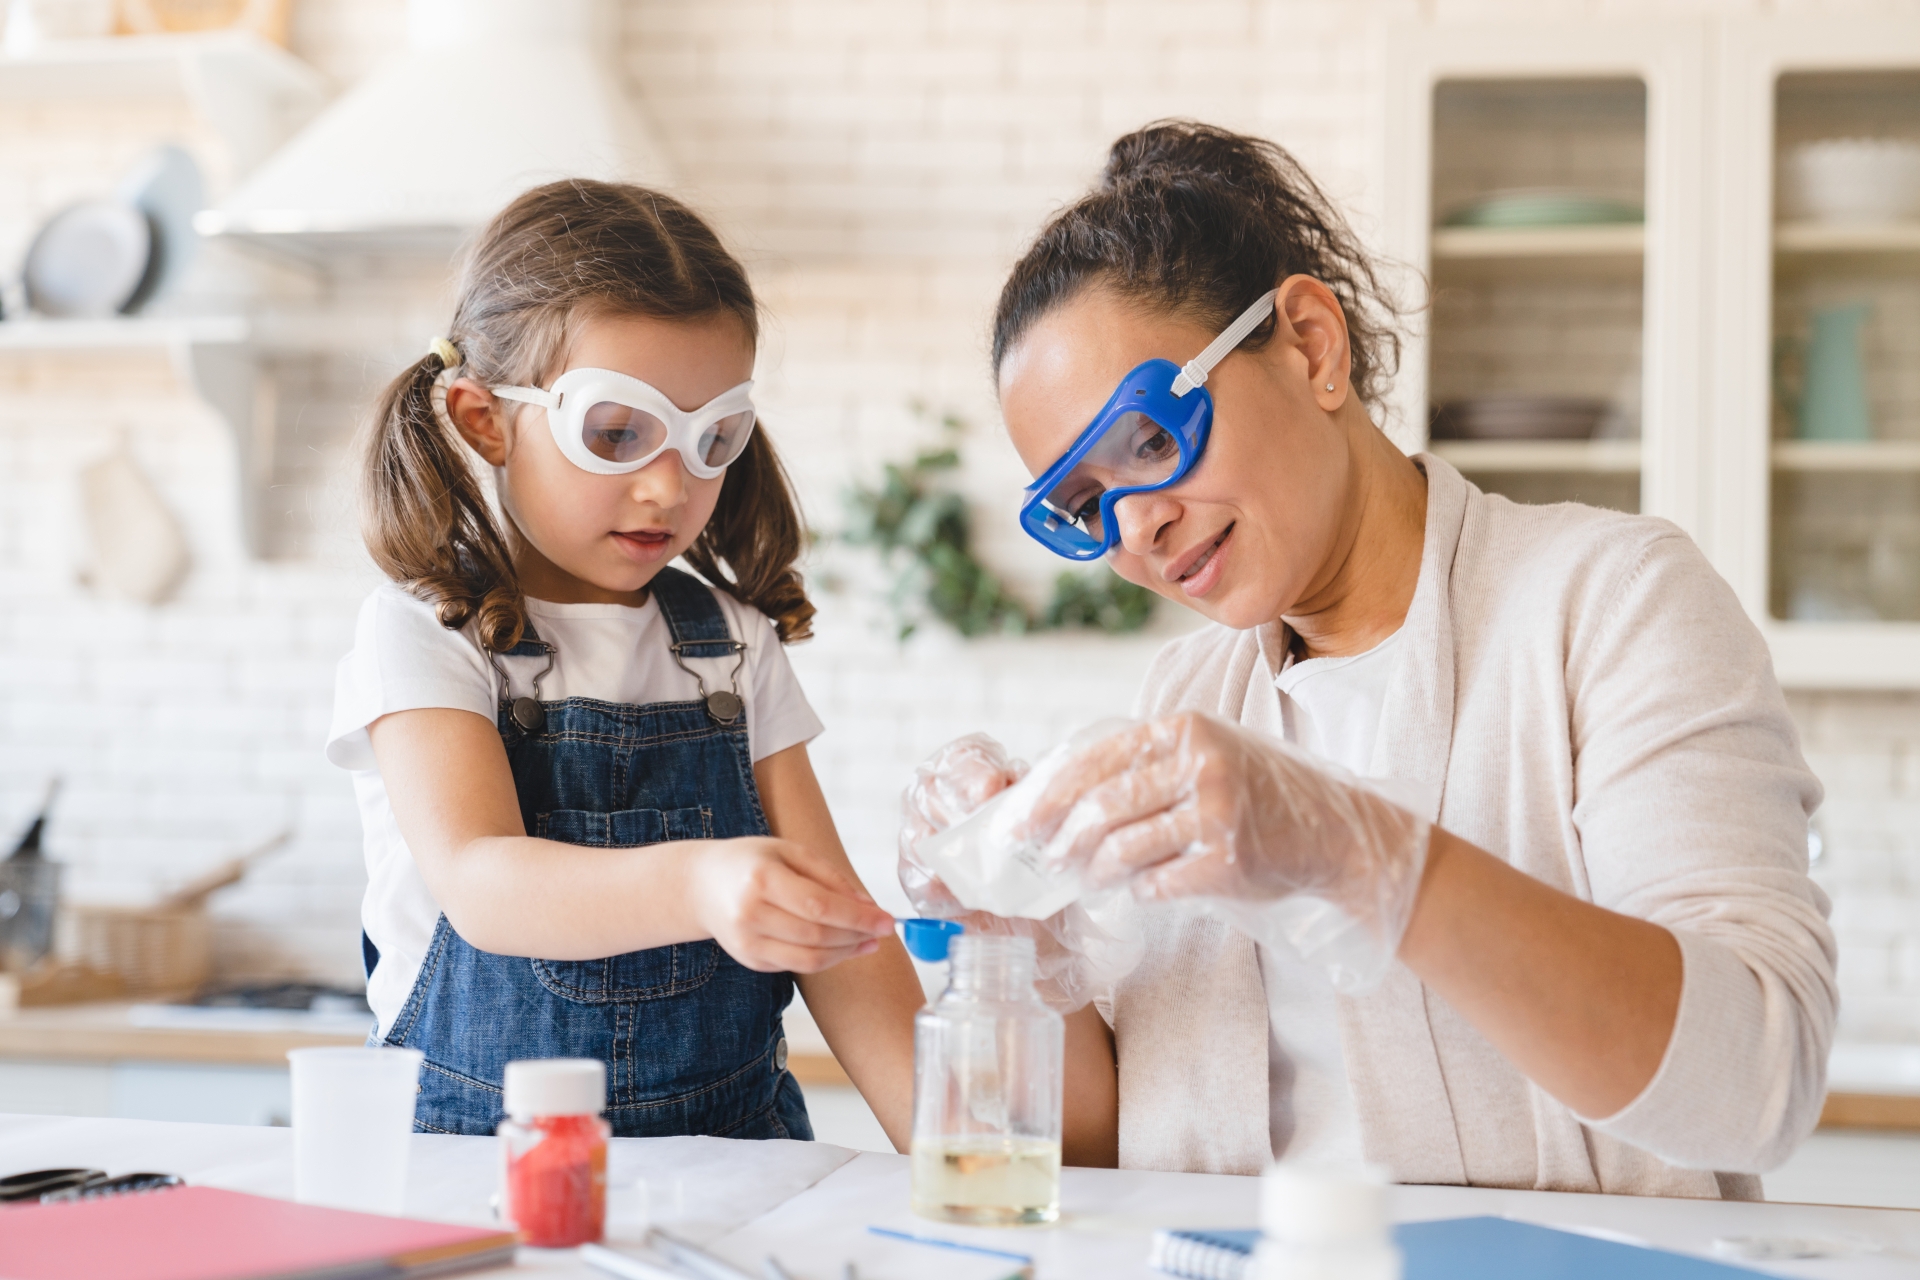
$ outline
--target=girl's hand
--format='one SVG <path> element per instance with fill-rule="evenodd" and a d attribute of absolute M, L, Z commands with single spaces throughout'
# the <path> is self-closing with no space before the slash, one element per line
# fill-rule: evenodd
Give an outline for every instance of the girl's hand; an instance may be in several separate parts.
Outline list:
<path fill-rule="evenodd" d="M 745 837 L 714 842 L 696 855 L 689 871 L 690 899 L 696 920 L 736 961 L 759 972 L 816 973 L 854 956 L 872 953 L 893 930 L 893 921 L 854 880 L 831 863 L 795 842 L 769 837 Z"/>

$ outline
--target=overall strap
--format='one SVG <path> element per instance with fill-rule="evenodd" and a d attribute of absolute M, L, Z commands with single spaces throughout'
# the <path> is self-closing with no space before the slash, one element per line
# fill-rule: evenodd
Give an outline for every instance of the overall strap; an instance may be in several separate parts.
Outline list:
<path fill-rule="evenodd" d="M 723 658 L 735 655 L 742 647 L 734 638 L 712 589 L 692 576 L 678 569 L 668 567 L 661 570 L 651 582 L 650 589 L 670 630 L 676 653 L 683 658 Z"/>
<path fill-rule="evenodd" d="M 712 721 L 728 727 L 740 723 L 744 705 L 737 680 L 745 660 L 746 645 L 733 637 L 713 590 L 684 572 L 667 567 L 652 580 L 651 589 L 673 638 L 670 646 L 675 662 L 696 680 L 700 696 Z M 736 658 L 728 679 L 732 689 L 709 691 L 704 677 L 686 665 L 686 659 L 723 658 Z"/>

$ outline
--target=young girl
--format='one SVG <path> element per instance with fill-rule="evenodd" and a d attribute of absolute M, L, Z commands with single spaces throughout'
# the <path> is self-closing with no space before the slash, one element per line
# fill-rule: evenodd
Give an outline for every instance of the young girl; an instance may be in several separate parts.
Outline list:
<path fill-rule="evenodd" d="M 371 431 L 364 474 L 367 548 L 390 579 L 362 607 L 353 651 L 341 662 L 328 757 L 354 772 L 371 875 L 363 912 L 369 997 L 381 1042 L 425 1051 L 417 1129 L 486 1135 L 500 1119 L 503 1068 L 510 1059 L 577 1055 L 604 1060 L 615 1134 L 811 1138 L 804 1100 L 787 1068 L 782 1016 L 796 981 L 838 1058 L 902 1150 L 910 1122 L 912 1015 L 923 999 L 908 959 L 845 858 L 805 751 L 819 727 L 780 646 L 807 637 L 812 610 L 794 567 L 802 528 L 784 473 L 749 399 L 758 314 L 745 272 L 696 214 L 666 195 L 636 187 L 573 181 L 542 186 L 518 198 L 483 232 L 466 266 L 449 335 L 389 387 Z M 492 468 L 498 516 L 474 475 L 478 460 Z M 680 556 L 706 579 L 669 567 Z"/>

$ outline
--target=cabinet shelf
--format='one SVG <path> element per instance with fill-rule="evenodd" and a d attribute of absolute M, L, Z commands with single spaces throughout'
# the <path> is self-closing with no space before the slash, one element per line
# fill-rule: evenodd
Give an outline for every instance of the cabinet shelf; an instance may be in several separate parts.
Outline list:
<path fill-rule="evenodd" d="M 1646 238 L 1644 224 L 1605 224 L 1531 227 L 1447 227 L 1434 230 L 1432 242 L 1435 261 L 1500 258 L 1522 258 L 1639 257 L 1644 251 Z"/>
<path fill-rule="evenodd" d="M 1629 474 L 1639 471 L 1641 464 L 1641 442 L 1637 440 L 1565 441 L 1517 440 L 1513 441 L 1435 441 L 1428 446 L 1432 452 L 1465 473 L 1519 472 Z"/>
<path fill-rule="evenodd" d="M 1771 453 L 1775 470 L 1809 472 L 1920 471 L 1920 440 L 1882 440 L 1854 442 L 1791 441 L 1774 443 Z"/>
<path fill-rule="evenodd" d="M 1518 278 L 1637 278 L 1643 269 L 1646 228 L 1640 224 L 1599 224 L 1589 225 L 1512 228 L 1502 227 L 1448 227 L 1434 229 L 1430 246 L 1435 277 L 1442 282 Z"/>
<path fill-rule="evenodd" d="M 1779 224 L 1774 230 L 1774 247 L 1780 254 L 1920 254 L 1920 220 L 1902 222 L 1861 224 L 1800 222 Z"/>

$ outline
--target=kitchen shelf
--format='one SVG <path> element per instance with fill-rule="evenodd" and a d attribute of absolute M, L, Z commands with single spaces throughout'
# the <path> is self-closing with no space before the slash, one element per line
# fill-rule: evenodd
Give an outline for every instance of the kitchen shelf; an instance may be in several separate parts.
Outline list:
<path fill-rule="evenodd" d="M 0 56 L 0 98 L 49 99 L 92 99 L 111 97 L 193 96 L 202 90 L 196 79 L 210 71 L 272 95 L 313 97 L 316 107 L 327 94 L 327 84 L 319 72 L 279 46 L 244 31 L 51 40 L 29 55 Z"/>
<path fill-rule="evenodd" d="M 0 56 L 0 99 L 39 104 L 182 98 L 227 142 L 237 171 L 248 170 L 321 109 L 330 95 L 330 84 L 317 70 L 273 43 L 243 31 L 52 40 L 28 55 Z"/>
<path fill-rule="evenodd" d="M 1776 470 L 1811 472 L 1920 471 L 1920 441 L 1884 440 L 1878 441 L 1843 442 L 1795 441 L 1774 443 L 1771 450 L 1772 464 Z"/>
<path fill-rule="evenodd" d="M 1640 470 L 1642 450 L 1639 440 L 1565 441 L 1518 440 L 1514 441 L 1436 441 L 1427 446 L 1432 452 L 1464 473 L 1519 472 L 1629 474 Z"/>
<path fill-rule="evenodd" d="M 81 320 L 25 319 L 0 321 L 0 350 L 31 352 L 156 348 L 169 350 L 187 344 L 243 344 L 251 335 L 251 324 L 241 316 L 207 316 L 203 317 L 122 317 Z"/>
<path fill-rule="evenodd" d="M 231 430 L 237 452 L 242 532 L 249 551 L 260 556 L 265 548 L 265 490 L 273 471 L 272 397 L 262 397 L 261 353 L 251 320 L 239 315 L 190 317 L 137 316 L 90 320 L 23 319 L 0 321 L 0 352 L 24 356 L 67 352 L 152 351 L 166 354 L 184 379 Z"/>

